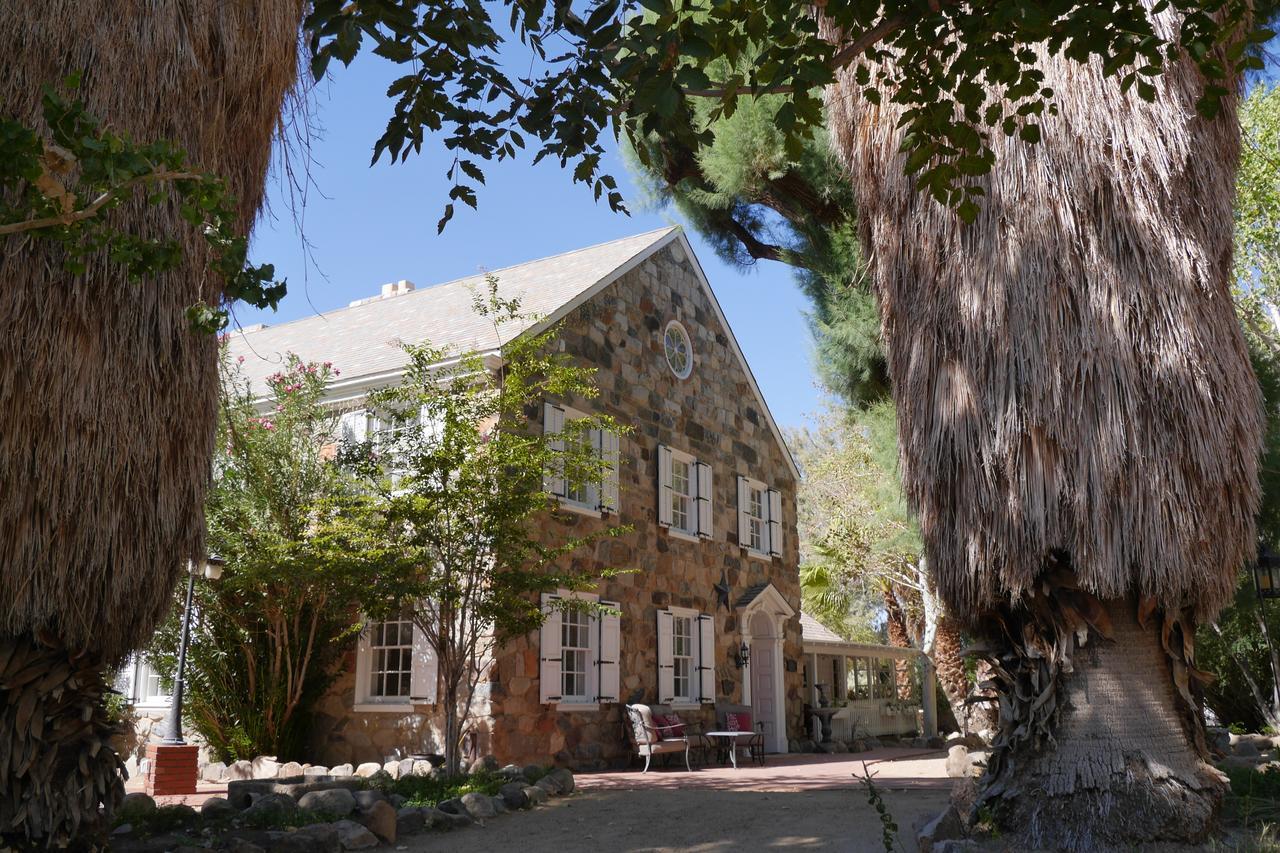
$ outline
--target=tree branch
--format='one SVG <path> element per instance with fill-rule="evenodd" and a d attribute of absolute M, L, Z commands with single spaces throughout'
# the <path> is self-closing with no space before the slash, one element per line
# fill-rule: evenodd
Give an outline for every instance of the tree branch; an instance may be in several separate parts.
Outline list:
<path fill-rule="evenodd" d="M 207 176 L 197 173 L 160 170 L 136 177 L 99 195 L 96 199 L 84 208 L 59 215 L 13 223 L 0 224 L 0 236 L 26 232 L 61 225 L 70 225 L 93 217 L 106 205 L 130 189 L 148 183 L 183 180 L 198 180 Z"/>

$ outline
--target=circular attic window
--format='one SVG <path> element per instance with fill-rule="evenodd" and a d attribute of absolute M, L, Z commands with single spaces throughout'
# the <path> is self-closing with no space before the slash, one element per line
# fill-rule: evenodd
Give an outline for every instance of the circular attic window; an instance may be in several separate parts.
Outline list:
<path fill-rule="evenodd" d="M 667 324 L 664 335 L 664 349 L 667 361 L 674 374 L 681 379 L 687 379 L 692 372 L 693 360 L 693 354 L 690 338 L 685 328 L 679 321 L 673 320 Z"/>

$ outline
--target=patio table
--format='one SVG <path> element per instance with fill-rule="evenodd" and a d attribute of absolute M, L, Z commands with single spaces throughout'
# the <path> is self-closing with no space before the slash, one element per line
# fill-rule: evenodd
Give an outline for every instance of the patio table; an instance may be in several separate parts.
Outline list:
<path fill-rule="evenodd" d="M 719 749 L 727 749 L 734 769 L 738 769 L 736 754 L 738 746 L 737 739 L 742 738 L 754 738 L 757 733 L 750 731 L 709 731 L 704 733 L 704 736 L 715 740 Z"/>

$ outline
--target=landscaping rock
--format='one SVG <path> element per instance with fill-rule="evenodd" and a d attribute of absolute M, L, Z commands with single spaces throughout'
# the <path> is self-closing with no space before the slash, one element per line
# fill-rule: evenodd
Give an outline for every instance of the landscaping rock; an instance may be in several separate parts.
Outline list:
<path fill-rule="evenodd" d="M 1232 746 L 1232 753 L 1236 756 L 1247 758 L 1259 757 L 1260 752 L 1254 741 L 1241 737 Z"/>
<path fill-rule="evenodd" d="M 388 795 L 387 800 L 394 808 L 399 809 L 403 807 L 407 804 L 407 798 L 399 794 L 393 794 Z"/>
<path fill-rule="evenodd" d="M 405 807 L 397 810 L 396 824 L 398 837 L 422 832 L 429 827 L 427 816 L 421 808 Z"/>
<path fill-rule="evenodd" d="M 227 767 L 223 778 L 228 781 L 236 781 L 249 780 L 253 778 L 253 767 L 252 763 L 246 760 L 241 760 L 233 763 Z"/>
<path fill-rule="evenodd" d="M 964 826 L 959 814 L 954 806 L 948 806 L 944 811 L 931 819 L 923 819 L 917 826 L 916 836 L 919 853 L 933 853 L 935 844 L 939 842 L 963 839 L 964 835 Z"/>
<path fill-rule="evenodd" d="M 344 788 L 333 788 L 324 790 L 312 791 L 302 795 L 298 802 L 301 808 L 337 819 L 349 816 L 357 808 L 357 801 L 352 792 Z"/>
<path fill-rule="evenodd" d="M 115 812 L 116 819 L 125 822 L 135 823 L 142 819 L 150 816 L 156 812 L 157 808 L 155 801 L 145 793 L 136 792 L 126 794 L 121 803 L 117 808 Z"/>
<path fill-rule="evenodd" d="M 344 850 L 358 850 L 376 847 L 379 842 L 378 837 L 363 825 L 350 820 L 342 820 L 332 824 L 332 825 Z"/>
<path fill-rule="evenodd" d="M 225 848 L 229 853 L 266 853 L 265 848 L 246 839 L 237 837 L 230 839 Z"/>
<path fill-rule="evenodd" d="M 355 775 L 367 778 L 372 776 L 382 770 L 382 765 L 374 762 L 367 762 L 359 765 L 355 770 Z"/>
<path fill-rule="evenodd" d="M 349 764 L 342 764 L 331 768 L 330 775 L 337 777 L 354 775 L 353 765 Z"/>
<path fill-rule="evenodd" d="M 460 814 L 448 812 L 438 809 L 433 809 L 430 814 L 433 826 L 448 830 L 466 828 L 472 825 L 473 821 L 470 816 L 464 813 Z"/>
<path fill-rule="evenodd" d="M 338 831 L 330 824 L 312 824 L 292 832 L 284 832 L 273 835 L 270 853 L 342 853 L 343 847 Z"/>
<path fill-rule="evenodd" d="M 490 796 L 489 799 L 496 814 L 504 814 L 510 811 L 506 804 L 504 799 L 500 796 Z"/>
<path fill-rule="evenodd" d="M 288 762 L 278 767 L 277 778 L 284 779 L 303 778 L 305 774 L 303 766 L 297 762 Z"/>
<path fill-rule="evenodd" d="M 496 758 L 492 755 L 485 755 L 475 760 L 470 766 L 469 771 L 472 774 L 483 772 L 496 772 L 500 766 Z"/>
<path fill-rule="evenodd" d="M 468 814 L 460 799 L 456 798 L 450 799 L 441 801 L 436 805 L 436 809 L 447 814 L 459 814 L 463 815 Z"/>
<path fill-rule="evenodd" d="M 398 768 L 396 772 L 396 777 L 401 778 L 408 776 L 413 775 L 413 771 L 414 759 L 403 759 L 398 762 Z"/>
<path fill-rule="evenodd" d="M 522 776 L 523 772 L 520 766 L 513 764 L 508 764 L 501 767 L 497 772 L 502 777 L 513 780 L 518 777 Z"/>
<path fill-rule="evenodd" d="M 429 776 L 433 770 L 433 766 L 429 761 L 421 759 L 412 760 L 412 775 L 419 776 Z"/>
<path fill-rule="evenodd" d="M 398 760 L 384 762 L 382 769 L 387 774 L 394 780 L 400 778 L 400 766 L 401 762 Z"/>
<path fill-rule="evenodd" d="M 546 769 L 540 765 L 534 764 L 524 765 L 521 771 L 521 775 L 528 779 L 531 784 L 546 773 Z"/>
<path fill-rule="evenodd" d="M 200 778 L 205 781 L 212 782 L 222 781 L 227 769 L 227 765 L 222 762 L 212 762 L 204 766 L 201 770 Z"/>
<path fill-rule="evenodd" d="M 126 823 L 116 826 L 111 833 L 113 835 L 127 835 L 133 832 L 133 825 Z"/>
<path fill-rule="evenodd" d="M 191 806 L 182 803 L 159 806 L 156 811 L 157 817 L 163 817 L 165 824 L 169 826 L 178 825 L 185 827 L 195 823 L 198 819 L 198 812 Z"/>
<path fill-rule="evenodd" d="M 355 790 L 353 795 L 358 808 L 362 810 L 370 808 L 377 802 L 384 802 L 388 799 L 383 792 L 376 790 Z"/>
<path fill-rule="evenodd" d="M 331 773 L 328 767 L 321 765 L 311 765 L 304 767 L 303 774 L 304 778 L 328 776 Z"/>
<path fill-rule="evenodd" d="M 546 802 L 549 797 L 549 795 L 545 788 L 534 786 L 526 786 L 523 791 L 530 805 L 539 805 Z"/>
<path fill-rule="evenodd" d="M 548 778 L 554 778 L 560 787 L 560 793 L 565 795 L 573 793 L 576 787 L 573 774 L 568 768 L 556 768 L 548 773 Z"/>
<path fill-rule="evenodd" d="M 1230 733 L 1226 728 L 1217 726 L 1208 726 L 1205 730 L 1206 742 L 1207 746 L 1213 751 L 1222 754 L 1227 753 L 1230 749 Z M 1276 739 L 1273 737 L 1273 745 Z"/>
<path fill-rule="evenodd" d="M 555 796 L 561 794 L 560 782 L 549 775 L 538 780 L 534 786 L 543 790 L 550 796 Z"/>
<path fill-rule="evenodd" d="M 957 744 L 949 748 L 945 768 L 949 778 L 967 778 L 971 772 L 971 764 L 967 747 Z"/>
<path fill-rule="evenodd" d="M 1230 755 L 1217 762 L 1217 766 L 1223 770 L 1250 770 L 1257 769 L 1262 760 L 1260 756 L 1249 757 Z"/>
<path fill-rule="evenodd" d="M 293 799 L 287 795 L 272 793 L 258 795 L 243 813 L 245 819 L 254 823 L 277 825 L 296 813 L 300 805 Z"/>
<path fill-rule="evenodd" d="M 851 753 L 857 753 L 869 751 L 869 748 L 866 741 L 862 739 L 858 739 L 847 742 L 848 751 Z"/>
<path fill-rule="evenodd" d="M 808 753 L 816 752 L 816 741 L 806 738 L 799 740 L 799 752 Z"/>
<path fill-rule="evenodd" d="M 200 815 L 207 820 L 217 820 L 231 817 L 237 814 L 237 810 L 233 807 L 227 799 L 220 797 L 210 797 L 200 806 Z"/>
<path fill-rule="evenodd" d="M 489 820 L 497 815 L 489 796 L 479 792 L 470 792 L 461 797 L 462 804 L 468 814 L 477 821 Z"/>
<path fill-rule="evenodd" d="M 260 756 L 253 759 L 251 763 L 252 771 L 252 778 L 257 779 L 275 779 L 279 774 L 280 764 L 271 756 Z"/>
<path fill-rule="evenodd" d="M 499 790 L 499 794 L 510 809 L 515 810 L 526 808 L 530 804 L 527 795 L 523 792 L 527 784 L 517 781 L 513 781 L 502 785 Z"/>
<path fill-rule="evenodd" d="M 358 819 L 364 825 L 382 841 L 389 844 L 394 844 L 396 840 L 397 826 L 397 812 L 391 805 L 384 800 L 378 800 L 368 807 L 361 810 Z"/>

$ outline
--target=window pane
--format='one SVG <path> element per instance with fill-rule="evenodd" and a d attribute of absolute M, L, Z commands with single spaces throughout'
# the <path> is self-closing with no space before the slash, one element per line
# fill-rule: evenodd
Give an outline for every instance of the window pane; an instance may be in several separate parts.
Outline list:
<path fill-rule="evenodd" d="M 411 689 L 412 651 L 412 622 L 403 618 L 372 625 L 371 640 L 369 696 L 375 699 L 402 699 L 408 697 Z"/>

